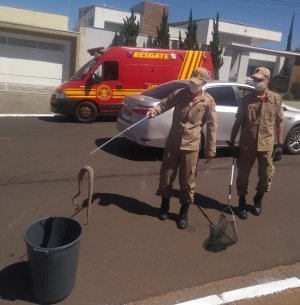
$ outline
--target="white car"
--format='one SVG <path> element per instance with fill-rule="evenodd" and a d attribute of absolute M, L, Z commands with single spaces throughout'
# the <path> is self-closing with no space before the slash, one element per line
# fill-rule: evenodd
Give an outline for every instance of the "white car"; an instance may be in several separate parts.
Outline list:
<path fill-rule="evenodd" d="M 124 137 L 142 146 L 157 147 L 164 148 L 171 124 L 173 113 L 172 109 L 152 119 L 146 119 L 132 128 L 128 128 L 144 118 L 148 109 L 158 104 L 164 98 L 177 89 L 187 86 L 189 80 L 176 80 L 165 83 L 141 93 L 125 97 L 123 101 L 123 106 L 117 118 L 117 129 L 121 132 L 126 130 L 123 134 Z M 226 141 L 230 138 L 231 131 L 235 118 L 235 114 L 243 96 L 255 90 L 251 85 L 239 83 L 231 82 L 210 81 L 202 88 L 207 92 L 214 97 L 217 105 L 216 109 L 218 116 L 217 147 L 227 147 Z M 300 154 L 300 110 L 295 108 L 284 105 L 284 112 L 285 116 L 284 123 L 284 141 L 287 152 L 291 154 Z M 202 136 L 204 146 L 205 140 L 205 124 Z"/>

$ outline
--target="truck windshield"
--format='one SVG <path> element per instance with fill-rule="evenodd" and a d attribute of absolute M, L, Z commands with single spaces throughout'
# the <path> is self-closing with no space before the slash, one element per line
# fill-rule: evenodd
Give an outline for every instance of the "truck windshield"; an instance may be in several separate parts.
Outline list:
<path fill-rule="evenodd" d="M 97 61 L 95 60 L 97 59 L 92 59 L 81 67 L 71 78 L 71 80 L 82 80 L 89 71 L 93 68 Z"/>

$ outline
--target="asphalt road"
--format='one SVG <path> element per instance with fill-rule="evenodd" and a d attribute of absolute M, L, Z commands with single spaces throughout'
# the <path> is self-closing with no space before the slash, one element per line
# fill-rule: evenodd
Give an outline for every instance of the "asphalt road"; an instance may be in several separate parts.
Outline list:
<path fill-rule="evenodd" d="M 61 304 L 83 305 L 122 304 L 213 282 L 275 267 L 300 262 L 299 233 L 300 229 L 299 180 L 300 156 L 284 155 L 283 160 L 277 164 L 272 191 L 265 196 L 262 216 L 257 217 L 250 214 L 246 222 L 237 218 L 238 243 L 224 251 L 216 253 L 206 251 L 202 246 L 209 233 L 208 223 L 195 205 L 190 208 L 190 227 L 184 231 L 178 230 L 175 222 L 179 207 L 178 198 L 171 199 L 171 218 L 163 222 L 157 219 L 160 198 L 154 195 L 157 187 L 162 150 L 141 148 L 119 137 L 89 157 L 89 153 L 118 133 L 113 120 L 99 120 L 92 124 L 80 124 L 69 122 L 59 117 L 39 118 L 0 118 L 0 238 L 1 296 L 5 304 L 34 304 L 26 267 L 26 247 L 23 237 L 26 228 L 38 219 L 50 216 L 73 216 L 82 224 L 84 230 L 80 246 L 80 254 L 76 284 L 72 293 Z M 197 178 L 196 203 L 200 205 L 215 223 L 227 202 L 231 163 L 231 159 L 225 151 L 220 151 L 211 164 L 205 166 L 200 158 Z M 83 164 L 91 164 L 95 173 L 93 201 L 89 226 L 85 225 L 86 219 L 86 208 L 75 215 L 71 200 L 77 191 L 77 175 Z M 257 170 L 254 168 L 250 185 L 249 204 L 255 192 Z M 85 179 L 83 186 L 84 191 L 78 201 L 87 201 L 87 184 Z M 236 205 L 237 197 L 234 190 L 232 204 Z M 179 293 L 176 301 L 183 301 L 185 297 Z M 243 282 L 239 281 L 235 288 L 243 287 Z"/>

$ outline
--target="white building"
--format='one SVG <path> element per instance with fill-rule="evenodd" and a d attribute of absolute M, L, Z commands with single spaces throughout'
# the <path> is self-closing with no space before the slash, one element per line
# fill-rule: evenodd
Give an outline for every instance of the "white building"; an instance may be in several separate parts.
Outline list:
<path fill-rule="evenodd" d="M 41 12 L 4 6 L 0 6 L 0 91 L 51 93 L 60 83 L 70 78 L 74 71 L 76 63 L 77 43 L 80 34 L 68 31 L 68 17 L 60 15 L 52 14 Z"/>
<path fill-rule="evenodd" d="M 223 56 L 224 63 L 220 70 L 220 80 L 227 80 L 245 82 L 246 78 L 251 75 L 255 67 L 262 65 L 267 67 L 277 75 L 281 67 L 277 65 L 277 56 L 262 52 L 260 48 L 253 47 L 251 51 L 243 49 L 246 46 L 254 46 L 259 43 L 266 42 L 280 42 L 283 34 L 280 32 L 260 28 L 250 25 L 242 24 L 223 20 L 219 20 L 219 39 L 224 51 Z M 197 33 L 197 39 L 205 49 L 212 39 L 213 25 L 214 20 L 210 18 L 208 19 L 204 19 L 196 20 L 198 32 Z M 186 21 L 172 24 L 176 26 L 187 27 L 188 23 Z"/>
<path fill-rule="evenodd" d="M 96 5 L 80 8 L 79 17 L 74 32 L 68 31 L 68 17 L 60 15 L 0 5 L 0 91 L 7 91 L 49 93 L 62 82 L 70 78 L 74 71 L 91 58 L 86 49 L 102 46 L 109 47 L 114 37 L 116 32 L 120 31 L 125 19 L 131 15 L 131 8 L 128 11 Z M 277 42 L 281 40 L 282 34 L 279 32 L 236 23 L 228 21 L 220 20 L 219 25 L 219 31 L 220 41 L 224 48 L 224 64 L 220 71 L 220 80 L 235 80 L 244 82 L 256 66 L 261 65 L 268 66 L 275 76 L 281 69 L 285 56 L 289 56 L 294 59 L 300 53 L 278 51 L 254 46 L 258 43 L 269 41 Z M 140 25 L 141 33 L 137 40 L 137 45 L 141 47 L 152 47 L 157 28 L 160 24 L 164 9 L 168 15 L 170 6 L 158 3 L 145 1 L 136 5 L 132 9 Z M 197 38 L 202 48 L 206 48 L 212 38 L 211 33 L 213 29 L 213 18 L 196 20 L 198 27 Z M 186 38 L 185 33 L 188 21 L 171 24 L 169 30 L 172 46 L 177 44 L 180 31 L 182 39 Z"/>
<path fill-rule="evenodd" d="M 277 75 L 282 68 L 285 56 L 293 58 L 300 55 L 300 53 L 279 51 L 258 47 L 256 44 L 266 42 L 280 42 L 282 38 L 281 32 L 260 28 L 255 26 L 220 20 L 219 23 L 219 33 L 220 43 L 223 47 L 224 51 L 223 55 L 224 63 L 220 70 L 220 79 L 245 82 L 252 73 L 255 67 L 262 65 L 268 67 L 271 71 L 273 75 Z M 127 11 L 96 5 L 80 9 L 78 22 L 75 29 L 80 32 L 81 41 L 79 55 L 79 64 L 82 65 L 90 58 L 86 50 L 98 46 L 109 47 L 116 33 L 123 23 L 123 19 L 131 15 L 131 9 Z M 169 6 L 151 2 L 145 1 L 132 8 L 138 20 L 142 25 L 142 33 L 137 40 L 137 46 L 142 47 L 144 46 L 151 47 L 154 37 L 153 32 L 149 34 L 150 29 L 155 29 L 159 26 L 163 9 L 169 12 Z M 213 23 L 213 18 L 196 20 L 197 26 L 197 39 L 200 44 L 202 49 L 206 49 L 212 39 Z M 180 32 L 183 40 L 185 37 L 185 33 L 188 21 L 172 23 L 169 30 L 171 38 L 171 46 L 175 46 L 178 41 Z M 143 27 L 143 22 L 149 23 L 148 19 L 157 22 Z M 118 10 L 121 15 L 117 15 Z"/>
<path fill-rule="evenodd" d="M 99 7 L 101 6 L 93 5 L 95 6 L 90 6 L 79 9 L 79 19 L 74 29 L 75 31 L 79 31 L 80 27 L 83 26 L 92 27 L 100 29 L 104 29 L 110 31 L 120 31 L 123 24 L 123 19 L 126 19 L 126 17 L 130 17 L 131 13 L 125 10 L 116 9 L 112 8 L 109 8 L 105 6 Z M 136 22 L 140 22 L 140 14 L 136 13 Z"/>

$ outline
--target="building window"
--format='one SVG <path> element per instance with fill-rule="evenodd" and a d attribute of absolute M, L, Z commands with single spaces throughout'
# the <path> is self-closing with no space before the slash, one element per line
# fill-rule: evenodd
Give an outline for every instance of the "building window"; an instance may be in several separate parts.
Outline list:
<path fill-rule="evenodd" d="M 122 28 L 122 26 L 123 24 L 112 22 L 105 21 L 104 25 L 104 29 L 107 30 L 117 32 L 121 32 Z"/>
<path fill-rule="evenodd" d="M 38 48 L 40 49 L 51 50 L 64 52 L 65 48 L 65 46 L 61 44 L 51 43 L 47 42 L 43 42 L 39 41 L 38 44 Z"/>
<path fill-rule="evenodd" d="M 65 50 L 65 46 L 61 44 L 46 42 L 30 40 L 17 38 L 0 36 L 0 44 L 3 44 L 15 46 L 32 48 L 36 48 L 40 49 L 57 51 L 64 52 Z"/>
<path fill-rule="evenodd" d="M 24 47 L 37 48 L 37 41 L 23 39 L 17 38 L 8 37 L 8 45 L 11 45 Z"/>
<path fill-rule="evenodd" d="M 235 95 L 233 87 L 225 87 L 221 86 L 219 87 L 207 88 L 205 91 L 207 92 L 213 97 L 215 101 L 218 106 L 238 106 L 237 104 L 237 100 Z"/>

